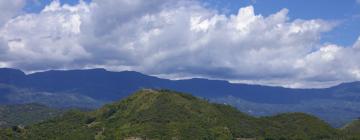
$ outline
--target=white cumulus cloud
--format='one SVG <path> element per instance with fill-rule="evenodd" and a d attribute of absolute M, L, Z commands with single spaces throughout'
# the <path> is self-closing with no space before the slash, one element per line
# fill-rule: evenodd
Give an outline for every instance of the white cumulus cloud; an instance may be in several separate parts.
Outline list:
<path fill-rule="evenodd" d="M 8 20 L 21 13 L 22 9 L 23 8 L 25 4 L 25 0 L 1 0 L 0 3 L 0 26 L 6 22 Z"/>
<path fill-rule="evenodd" d="M 27 70 L 62 69 L 98 67 L 103 67 L 113 70 L 135 70 L 149 74 L 175 78 L 194 77 L 200 77 L 229 80 L 235 82 L 243 82 L 294 87 L 319 87 L 332 85 L 340 82 L 356 80 L 360 80 L 359 47 L 359 41 L 352 46 L 346 47 L 334 44 L 320 44 L 322 33 L 330 31 L 337 24 L 319 19 L 304 20 L 300 19 L 289 20 L 288 9 L 281 10 L 268 16 L 256 15 L 253 6 L 241 7 L 237 13 L 230 15 L 220 14 L 217 10 L 206 8 L 201 2 L 188 0 L 177 1 L 159 0 L 150 1 L 138 0 L 95 0 L 90 3 L 81 2 L 76 6 L 62 5 L 57 1 L 52 2 L 39 13 L 19 15 L 8 20 L 0 30 L 0 59 L 0 66 L 9 66 Z"/>
<path fill-rule="evenodd" d="M 90 56 L 78 42 L 80 32 L 81 18 L 85 16 L 89 11 L 89 7 L 84 2 L 75 7 L 67 6 L 69 5 L 60 6 L 59 1 L 55 1 L 44 8 L 44 10 L 37 14 L 25 14 L 13 18 L 6 23 L 0 31 L 0 37 L 7 41 L 6 47 L 1 48 L 8 50 L 1 55 L 9 61 L 10 66 L 21 66 L 27 69 L 45 69 L 62 67 L 67 64 L 72 64 L 74 61 Z"/>

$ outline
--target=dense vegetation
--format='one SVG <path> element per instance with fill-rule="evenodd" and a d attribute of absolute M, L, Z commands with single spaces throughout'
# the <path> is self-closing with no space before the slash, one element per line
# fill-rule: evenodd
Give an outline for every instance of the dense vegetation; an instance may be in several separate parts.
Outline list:
<path fill-rule="evenodd" d="M 57 109 L 52 109 L 40 104 L 18 104 L 16 105 L 4 105 L 0 106 L 0 128 L 2 128 L 14 126 L 19 126 L 17 125 L 23 126 L 27 125 L 32 124 L 46 120 L 50 118 L 53 118 L 60 115 L 64 111 Z"/>
<path fill-rule="evenodd" d="M 227 105 L 209 103 L 208 101 L 199 99 L 191 95 L 165 90 L 141 90 L 131 96 L 113 104 L 109 104 L 95 111 L 87 112 L 72 110 L 59 117 L 43 122 L 23 128 L 19 127 L 15 127 L 1 130 L 0 135 L 3 139 L 31 139 L 42 140 L 53 139 L 66 140 L 70 139 L 83 140 L 108 140 L 133 138 L 152 139 L 222 139 L 251 138 L 272 140 L 283 139 L 307 139 L 311 140 L 330 139 L 350 139 L 352 134 L 357 132 L 349 133 L 335 129 L 315 117 L 300 113 L 294 113 L 282 114 L 275 116 L 258 118 L 252 117 L 238 111 L 237 109 Z"/>
<path fill-rule="evenodd" d="M 347 125 L 343 128 L 343 131 L 349 135 L 350 135 L 359 139 L 360 139 L 360 117 L 359 119 L 352 122 Z"/>

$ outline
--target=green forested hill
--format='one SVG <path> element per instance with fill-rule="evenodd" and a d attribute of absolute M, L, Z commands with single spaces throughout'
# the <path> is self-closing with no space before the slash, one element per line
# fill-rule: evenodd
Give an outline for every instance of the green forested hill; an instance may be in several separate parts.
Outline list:
<path fill-rule="evenodd" d="M 346 139 L 345 133 L 339 130 L 332 128 L 327 124 L 315 117 L 300 113 L 295 113 L 283 114 L 271 117 L 255 118 L 242 113 L 230 106 L 210 103 L 187 94 L 164 90 L 142 90 L 118 102 L 107 105 L 93 112 L 84 112 L 73 110 L 66 113 L 60 117 L 44 122 L 29 126 L 24 128 L 16 127 L 9 129 L 4 129 L 0 131 L 0 136 L 4 139 L 27 139 L 46 140 L 50 139 L 69 140 L 89 140 L 93 139 L 100 140 L 111 140 L 135 138 L 150 139 L 190 139 L 194 140 L 199 139 L 222 139 L 226 140 L 230 139 L 243 138 L 270 139 L 309 139 L 313 140 L 326 139 Z"/>
<path fill-rule="evenodd" d="M 347 125 L 343 128 L 343 132 L 344 130 L 346 134 L 350 135 L 355 136 L 360 139 L 360 119 L 356 120 L 355 120 Z"/>
<path fill-rule="evenodd" d="M 1 105 L 0 108 L 0 128 L 15 126 L 20 125 L 27 125 L 32 124 L 52 118 L 58 116 L 63 112 L 62 110 L 54 109 L 49 108 L 43 105 L 37 104 L 18 104 L 14 105 Z"/>

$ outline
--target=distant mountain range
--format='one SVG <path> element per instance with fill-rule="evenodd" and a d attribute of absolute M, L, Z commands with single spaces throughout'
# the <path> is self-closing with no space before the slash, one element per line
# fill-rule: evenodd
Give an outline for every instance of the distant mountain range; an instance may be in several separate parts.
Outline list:
<path fill-rule="evenodd" d="M 351 140 L 359 139 L 359 125 L 355 122 L 343 129 L 335 129 L 318 118 L 302 113 L 287 113 L 269 117 L 260 117 L 258 118 L 247 115 L 228 105 L 209 103 L 209 101 L 200 99 L 191 95 L 167 90 L 156 90 L 146 89 L 135 93 L 130 96 L 112 104 L 108 104 L 96 110 L 89 112 L 75 111 L 77 110 L 70 111 L 59 117 L 25 127 L 17 126 L 5 129 L 0 129 L 0 137 L 4 139 L 14 140 L 43 139 L 55 139 L 64 140 L 68 139 L 81 140 L 144 140 L 149 139 L 158 140 L 162 139 L 169 140 L 185 140 L 189 139 L 194 140 L 212 139 L 221 140 L 241 139 L 248 140 L 254 139 L 263 140 Z"/>
<path fill-rule="evenodd" d="M 303 112 L 315 115 L 338 127 L 360 116 L 360 82 L 344 83 L 330 88 L 318 89 L 295 89 L 279 87 L 230 83 L 226 81 L 201 79 L 196 78 L 185 80 L 168 80 L 142 74 L 138 72 L 129 71 L 117 72 L 106 71 L 105 69 L 67 70 L 63 71 L 57 70 L 44 71 L 26 75 L 23 71 L 3 67 L 0 71 L 0 104 L 39 103 L 52 107 L 57 107 L 66 108 L 70 107 L 93 108 L 99 107 L 104 104 L 129 96 L 131 93 L 143 88 L 164 89 L 169 89 L 192 94 L 192 95 L 207 99 L 213 102 L 223 103 L 232 105 L 249 114 L 261 116 L 266 115 L 271 115 L 284 112 Z"/>

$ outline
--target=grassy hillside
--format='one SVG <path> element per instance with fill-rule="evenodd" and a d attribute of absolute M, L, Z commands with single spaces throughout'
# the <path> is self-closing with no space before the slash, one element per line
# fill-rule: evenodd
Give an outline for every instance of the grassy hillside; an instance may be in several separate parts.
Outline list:
<path fill-rule="evenodd" d="M 274 116 L 261 118 L 266 120 L 265 131 L 265 137 L 269 139 L 315 139 L 319 140 L 326 139 L 337 139 L 343 136 L 341 132 L 333 128 L 329 125 L 323 121 L 313 116 L 308 115 L 303 113 L 285 113 Z"/>
<path fill-rule="evenodd" d="M 343 128 L 343 131 L 348 135 L 357 136 L 355 137 L 360 138 L 360 119 L 356 120 L 350 123 Z"/>
<path fill-rule="evenodd" d="M 23 128 L 19 127 L 15 127 L 11 129 L 5 129 L 0 131 L 0 136 L 5 139 L 60 139 L 89 140 L 93 139 L 98 140 L 111 140 L 132 138 L 153 139 L 222 139 L 226 140 L 240 138 L 275 139 L 307 139 L 311 140 L 328 139 L 338 139 L 346 136 L 340 131 L 332 128 L 327 124 L 315 117 L 300 113 L 283 114 L 272 117 L 255 118 L 242 113 L 232 107 L 225 105 L 209 103 L 208 101 L 199 99 L 190 95 L 166 90 L 142 90 L 125 99 L 105 106 L 93 112 L 70 111 L 60 117 Z"/>
<path fill-rule="evenodd" d="M 8 127 L 20 125 L 27 125 L 32 124 L 49 119 L 49 118 L 53 118 L 60 115 L 63 111 L 55 109 L 52 109 L 42 105 L 38 104 L 18 104 L 16 105 L 4 105 L 0 106 L 0 127 L 5 128 L 3 127 Z"/>

